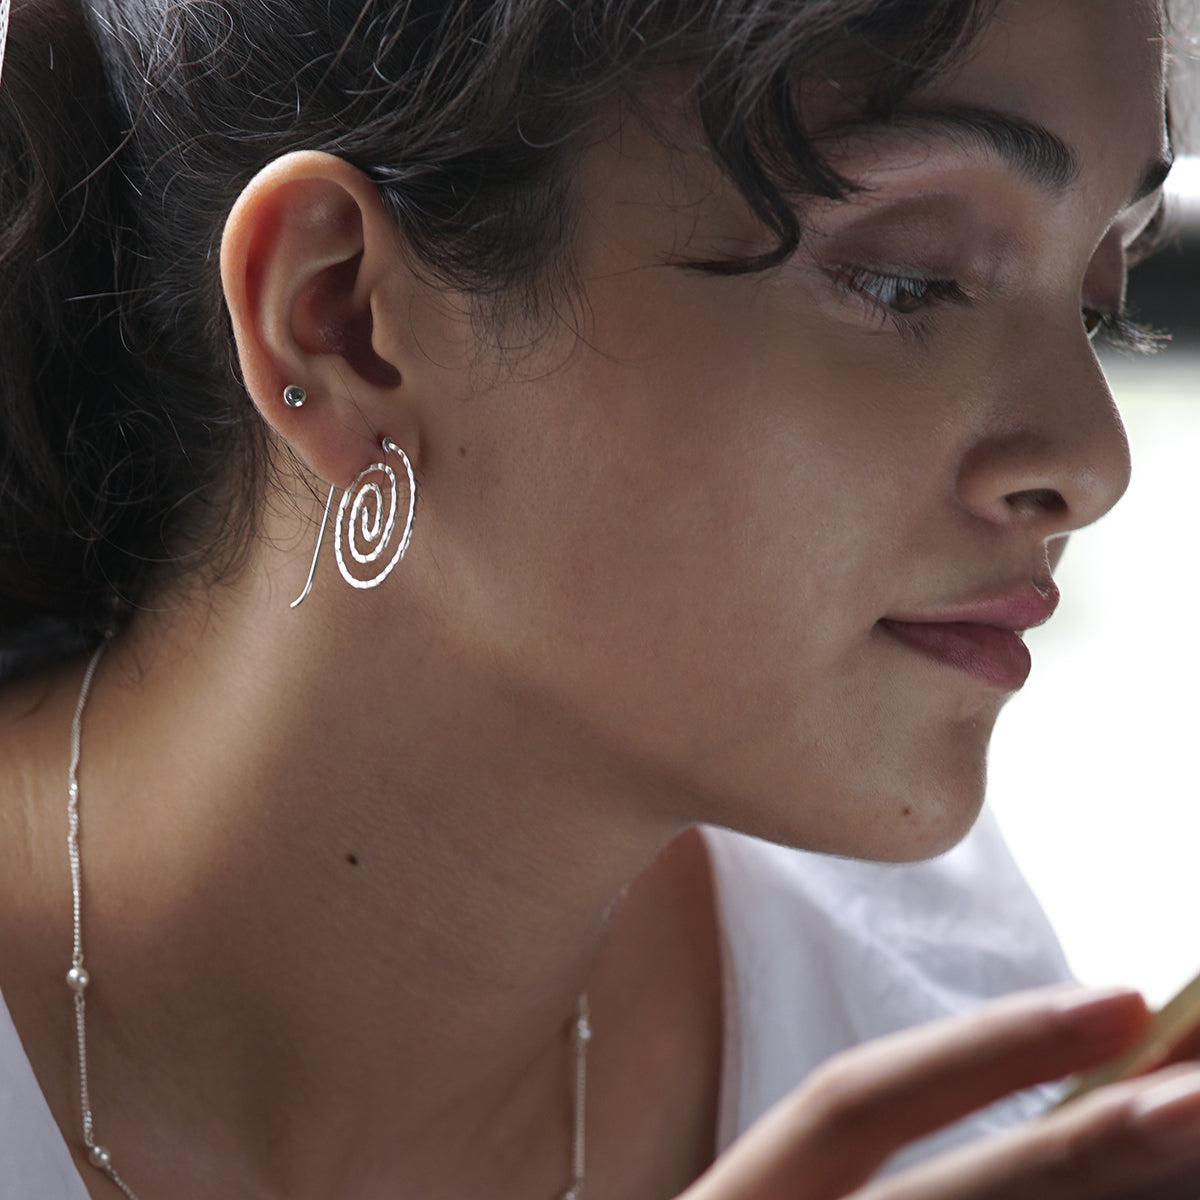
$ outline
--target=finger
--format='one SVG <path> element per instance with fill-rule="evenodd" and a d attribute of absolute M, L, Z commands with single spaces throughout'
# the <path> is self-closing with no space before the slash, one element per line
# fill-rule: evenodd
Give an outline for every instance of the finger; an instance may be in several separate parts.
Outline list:
<path fill-rule="evenodd" d="M 897 1148 L 1009 1093 L 1093 1065 L 1129 1046 L 1145 1029 L 1151 1017 L 1141 996 L 1124 989 L 1100 992 L 1071 987 L 1056 987 L 1005 998 L 967 1014 L 879 1039 L 834 1057 L 772 1110 L 686 1194 L 690 1200 L 824 1200 L 845 1195 L 866 1180 Z"/>
<path fill-rule="evenodd" d="M 1074 1200 L 1196 1200 L 1200 1195 L 1200 1068 L 1188 1066 L 1107 1088 L 1017 1130 L 961 1148 L 854 1193 L 854 1200 Z"/>

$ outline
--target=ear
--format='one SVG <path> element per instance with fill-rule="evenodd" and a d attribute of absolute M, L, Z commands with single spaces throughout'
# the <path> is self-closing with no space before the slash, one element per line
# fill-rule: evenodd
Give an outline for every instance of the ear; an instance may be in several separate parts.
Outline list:
<path fill-rule="evenodd" d="M 401 254 L 397 231 L 373 184 L 353 166 L 331 155 L 308 151 L 289 154 L 266 166 L 239 196 L 226 223 L 221 248 L 221 275 L 246 388 L 263 417 L 319 477 L 342 487 L 378 455 L 381 435 L 392 437 L 417 459 L 415 416 L 405 401 L 419 367 L 414 357 L 406 362 L 405 340 L 382 326 L 388 312 L 404 312 L 402 290 L 418 286 Z M 283 400 L 284 388 L 296 383 L 309 395 L 303 409 L 290 408 Z"/>

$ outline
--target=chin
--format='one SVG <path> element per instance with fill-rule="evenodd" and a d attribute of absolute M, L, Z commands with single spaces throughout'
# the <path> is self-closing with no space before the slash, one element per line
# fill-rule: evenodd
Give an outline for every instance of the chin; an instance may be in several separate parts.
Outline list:
<path fill-rule="evenodd" d="M 992 727 L 989 720 L 985 729 L 976 724 L 958 730 L 940 746 L 927 746 L 927 753 L 897 764 L 894 775 L 873 792 L 872 809 L 876 815 L 876 825 L 864 839 L 866 852 L 856 856 L 896 862 L 917 861 L 933 857 L 954 847 L 970 830 L 981 812 L 986 792 L 986 756 Z"/>
<path fill-rule="evenodd" d="M 736 816 L 730 811 L 701 819 L 796 849 L 860 860 L 897 863 L 916 862 L 936 857 L 955 846 L 970 830 L 980 814 L 984 796 L 982 767 L 971 779 L 952 774 L 932 779 L 928 775 L 901 788 L 871 786 L 825 793 L 820 803 L 805 803 L 818 793 L 805 789 L 804 799 L 796 795 L 790 811 L 780 812 L 776 805 L 768 813 L 758 809 L 757 819 L 747 820 L 744 807 Z"/>
<path fill-rule="evenodd" d="M 937 738 L 911 736 L 889 754 L 878 743 L 871 754 L 851 749 L 838 768 L 832 761 L 820 776 L 799 772 L 793 779 L 790 804 L 780 807 L 777 795 L 766 805 L 753 807 L 764 820 L 753 823 L 720 821 L 774 842 L 839 856 L 885 862 L 910 862 L 928 859 L 949 850 L 967 834 L 980 814 L 986 790 L 986 755 L 992 722 L 974 722 Z"/>
<path fill-rule="evenodd" d="M 719 771 L 710 760 L 704 772 L 685 775 L 678 793 L 683 796 L 686 821 L 724 826 L 783 845 L 845 857 L 887 862 L 919 861 L 946 852 L 967 834 L 979 816 L 985 796 L 987 752 L 999 706 L 952 714 L 889 705 L 857 723 L 856 737 L 844 737 L 848 722 L 840 723 L 834 735 L 789 745 L 787 738 L 763 739 L 720 761 Z"/>
<path fill-rule="evenodd" d="M 972 794 L 957 793 L 940 804 L 936 798 L 923 797 L 905 808 L 900 818 L 892 822 L 889 837 L 871 853 L 859 856 L 889 862 L 913 862 L 932 858 L 949 850 L 964 838 L 976 822 L 983 805 L 983 793 L 980 789 Z"/>

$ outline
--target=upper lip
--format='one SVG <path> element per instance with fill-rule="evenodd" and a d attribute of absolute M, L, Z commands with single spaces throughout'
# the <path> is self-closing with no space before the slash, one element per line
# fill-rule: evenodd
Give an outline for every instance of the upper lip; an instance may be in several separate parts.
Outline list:
<path fill-rule="evenodd" d="M 1058 605 L 1060 596 L 1057 586 L 1051 580 L 1041 585 L 1029 583 L 986 594 L 981 597 L 914 614 L 891 615 L 884 619 L 896 622 L 918 624 L 980 624 L 1020 632 L 1042 625 L 1050 619 Z"/>

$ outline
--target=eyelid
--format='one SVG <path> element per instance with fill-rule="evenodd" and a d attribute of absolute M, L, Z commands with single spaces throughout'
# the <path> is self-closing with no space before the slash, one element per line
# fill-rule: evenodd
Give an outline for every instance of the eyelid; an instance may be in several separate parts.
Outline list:
<path fill-rule="evenodd" d="M 833 279 L 844 292 L 881 319 L 890 321 L 906 332 L 917 328 L 933 309 L 944 303 L 967 304 L 971 299 L 956 280 L 924 273 L 917 269 L 873 267 L 846 264 L 832 268 Z M 893 291 L 913 296 L 911 305 L 899 305 L 899 293 L 889 302 L 887 294 Z"/>

